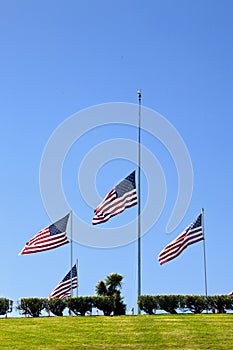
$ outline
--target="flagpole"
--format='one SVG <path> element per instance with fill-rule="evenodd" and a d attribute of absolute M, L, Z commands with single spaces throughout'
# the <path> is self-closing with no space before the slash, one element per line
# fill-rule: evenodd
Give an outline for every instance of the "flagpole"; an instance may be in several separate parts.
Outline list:
<path fill-rule="evenodd" d="M 203 242 L 203 248 L 204 264 L 204 270 L 205 286 L 205 291 L 206 299 L 208 295 L 207 290 L 207 280 L 206 263 L 206 255 L 205 240 L 204 223 L 204 208 L 202 208 L 202 226 L 204 239 Z"/>
<path fill-rule="evenodd" d="M 138 298 L 141 294 L 141 215 L 141 165 L 141 91 L 139 90 L 137 91 L 138 97 Z M 138 314 L 141 314 L 141 310 L 138 306 Z"/>
<path fill-rule="evenodd" d="M 70 215 L 70 219 L 71 217 L 70 224 L 70 235 L 71 239 L 70 250 L 70 262 L 71 268 L 70 272 L 71 276 L 71 282 L 70 289 L 71 287 L 70 293 L 71 291 L 71 296 L 73 296 L 72 283 L 72 275 L 73 259 L 73 214 L 71 210 Z"/>
<path fill-rule="evenodd" d="M 78 271 L 78 259 L 76 259 L 76 263 L 77 275 L 77 298 L 78 296 L 78 290 L 79 284 Z"/>

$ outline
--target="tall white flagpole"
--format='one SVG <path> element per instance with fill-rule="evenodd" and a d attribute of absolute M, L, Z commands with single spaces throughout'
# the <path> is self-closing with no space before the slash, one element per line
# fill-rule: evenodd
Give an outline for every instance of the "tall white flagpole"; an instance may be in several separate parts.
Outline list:
<path fill-rule="evenodd" d="M 70 259 L 71 271 L 70 269 L 71 277 L 71 282 L 70 289 L 71 287 L 70 293 L 71 291 L 71 296 L 73 296 L 72 283 L 72 275 L 73 259 L 73 214 L 71 210 L 70 215 L 70 235 L 71 239 L 70 246 Z"/>
<path fill-rule="evenodd" d="M 137 91 L 138 97 L 138 107 L 139 105 L 138 112 L 138 298 L 141 294 L 141 91 L 139 90 Z M 141 312 L 140 308 L 138 306 L 138 314 L 142 313 Z"/>
<path fill-rule="evenodd" d="M 76 263 L 77 275 L 77 292 L 76 296 L 78 297 L 78 291 L 79 283 L 78 270 L 78 259 L 76 259 Z"/>
<path fill-rule="evenodd" d="M 204 219 L 204 208 L 202 208 L 202 227 L 204 239 L 203 242 L 203 248 L 204 264 L 204 270 L 205 286 L 205 293 L 206 297 L 208 296 L 207 287 L 207 279 L 206 262 L 206 253 L 205 240 Z"/>

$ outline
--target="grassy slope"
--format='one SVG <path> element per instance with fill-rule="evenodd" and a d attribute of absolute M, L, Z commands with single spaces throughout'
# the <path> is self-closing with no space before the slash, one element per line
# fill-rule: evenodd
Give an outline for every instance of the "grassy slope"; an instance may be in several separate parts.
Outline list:
<path fill-rule="evenodd" d="M 159 315 L 149 316 L 145 315 L 137 316 L 105 317 L 62 317 L 18 318 L 0 319 L 0 349 L 103 349 L 107 350 L 112 349 L 222 349 L 233 349 L 233 314 L 227 314 L 221 315 L 209 314 L 207 315 Z"/>

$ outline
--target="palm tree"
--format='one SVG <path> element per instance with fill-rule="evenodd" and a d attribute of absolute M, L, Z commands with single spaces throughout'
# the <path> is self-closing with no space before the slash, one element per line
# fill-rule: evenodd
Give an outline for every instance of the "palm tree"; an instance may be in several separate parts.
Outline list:
<path fill-rule="evenodd" d="M 96 289 L 96 294 L 99 296 L 106 296 L 107 294 L 107 288 L 105 282 L 100 280 L 96 286 L 95 291 Z"/>
<path fill-rule="evenodd" d="M 114 300 L 114 304 L 113 311 L 115 315 L 121 315 L 125 314 L 126 309 L 126 305 L 123 302 L 123 297 L 121 296 L 121 292 L 123 276 L 114 272 L 106 277 L 105 282 L 103 281 L 99 281 L 95 289 L 98 296 L 105 296 L 112 297 Z"/>
<path fill-rule="evenodd" d="M 110 296 L 115 294 L 119 294 L 122 287 L 122 283 L 121 282 L 123 278 L 123 276 L 119 274 L 115 273 L 111 273 L 113 274 L 108 275 L 105 280 L 105 284 L 107 288 L 108 295 L 110 295 Z"/>

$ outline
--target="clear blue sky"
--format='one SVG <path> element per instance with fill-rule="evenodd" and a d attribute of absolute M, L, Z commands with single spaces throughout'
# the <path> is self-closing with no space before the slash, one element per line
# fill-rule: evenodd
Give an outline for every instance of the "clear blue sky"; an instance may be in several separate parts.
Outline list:
<path fill-rule="evenodd" d="M 142 142 L 159 161 L 167 182 L 167 194 L 164 209 L 155 224 L 142 238 L 142 294 L 204 294 L 203 252 L 201 243 L 191 246 L 178 258 L 162 266 L 157 261 L 158 253 L 172 240 L 205 208 L 205 224 L 208 294 L 225 294 L 233 289 L 232 272 L 232 255 L 233 238 L 231 227 L 233 188 L 232 181 L 233 175 L 232 158 L 233 140 L 232 136 L 233 46 L 232 1 L 191 0 L 121 1 L 44 1 L 8 0 L 0 3 L 0 38 L 1 46 L 0 65 L 1 171 L 0 175 L 1 197 L 1 280 L 0 295 L 17 301 L 21 297 L 47 297 L 59 281 L 63 278 L 70 268 L 69 250 L 67 246 L 46 253 L 18 256 L 26 241 L 51 222 L 41 197 L 39 179 L 41 158 L 45 147 L 54 130 L 72 115 L 86 108 L 104 103 L 114 102 L 137 103 L 137 90 L 141 88 L 143 96 L 142 105 L 159 113 L 171 123 L 183 139 L 190 154 L 194 175 L 193 195 L 187 211 L 178 227 L 170 234 L 166 234 L 166 228 L 177 194 L 177 173 L 174 163 L 163 145 L 143 131 Z M 117 272 L 124 276 L 122 293 L 127 304 L 127 310 L 136 305 L 137 291 L 137 244 L 133 243 L 113 249 L 100 249 L 74 243 L 74 254 L 79 260 L 79 295 L 94 295 L 95 284 L 110 273 Z M 136 131 L 131 128 L 107 126 L 87 134 L 70 149 L 64 165 L 63 182 L 64 192 L 72 210 L 84 220 L 91 222 L 93 211 L 82 199 L 77 176 L 83 157 L 99 143 L 113 138 L 136 139 Z M 124 160 L 114 159 L 102 167 L 96 177 L 96 186 L 101 196 L 105 195 L 115 184 L 135 168 L 134 163 Z M 137 211 L 135 207 L 110 221 L 109 227 L 117 227 L 136 217 Z M 144 185 L 146 174 L 143 174 L 143 203 L 148 195 L 148 187 Z M 155 194 L 151 216 L 158 205 Z M 87 175 L 87 182 L 81 191 L 87 190 L 90 185 Z M 158 180 L 155 173 L 154 184 Z"/>

